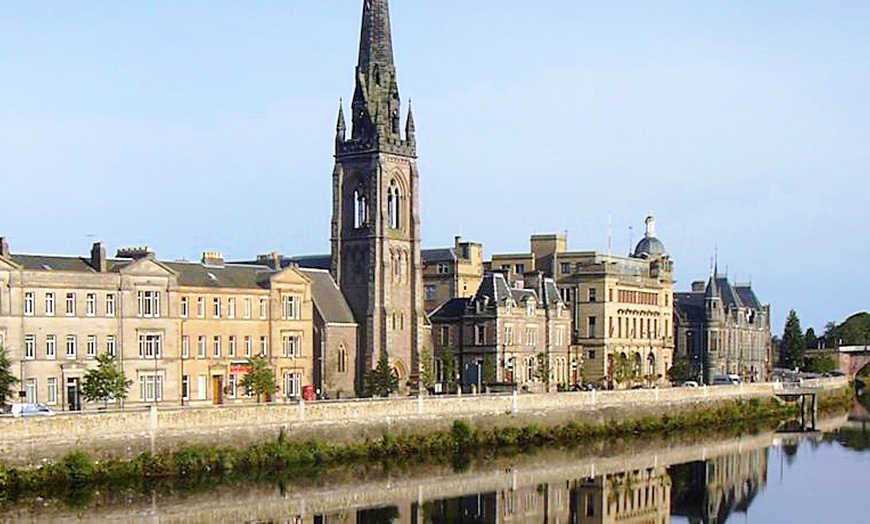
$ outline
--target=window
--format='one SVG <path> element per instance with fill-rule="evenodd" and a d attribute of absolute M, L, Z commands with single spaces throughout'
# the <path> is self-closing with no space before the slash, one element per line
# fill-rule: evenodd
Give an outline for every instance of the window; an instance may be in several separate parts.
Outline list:
<path fill-rule="evenodd" d="M 139 354 L 139 359 L 157 359 L 161 358 L 162 338 L 160 334 L 152 333 L 140 333 L 138 338 Z"/>
<path fill-rule="evenodd" d="M 597 335 L 597 330 L 596 328 L 597 320 L 595 316 L 589 316 L 588 319 L 588 338 L 595 338 Z"/>
<path fill-rule="evenodd" d="M 235 298 L 228 298 L 227 308 L 227 317 L 231 319 L 235 319 Z"/>
<path fill-rule="evenodd" d="M 207 397 L 207 375 L 198 375 L 197 396 L 198 400 L 205 400 Z"/>
<path fill-rule="evenodd" d="M 66 359 L 75 359 L 77 351 L 77 337 L 74 335 L 68 335 L 66 338 Z"/>
<path fill-rule="evenodd" d="M 450 272 L 450 268 L 448 263 L 438 263 L 437 268 L 437 273 L 440 274 L 449 274 Z"/>
<path fill-rule="evenodd" d="M 245 336 L 245 343 L 244 356 L 248 358 L 252 357 L 252 352 L 253 340 L 251 336 Z"/>
<path fill-rule="evenodd" d="M 24 298 L 24 316 L 33 316 L 35 308 L 35 294 L 32 292 L 26 292 Z"/>
<path fill-rule="evenodd" d="M 515 345 L 515 334 L 513 325 L 505 325 L 505 345 L 510 346 Z"/>
<path fill-rule="evenodd" d="M 285 393 L 287 397 L 298 397 L 300 392 L 300 386 L 301 378 L 299 374 L 294 372 L 295 373 L 286 373 L 284 376 L 284 383 Z"/>
<path fill-rule="evenodd" d="M 182 394 L 182 400 L 190 400 L 190 375 L 183 375 L 181 384 Z"/>
<path fill-rule="evenodd" d="M 486 331 L 485 326 L 481 325 L 477 325 L 475 328 L 475 345 L 484 345 L 486 337 L 485 338 Z"/>
<path fill-rule="evenodd" d="M 45 314 L 48 316 L 54 316 L 55 312 L 55 297 L 54 293 L 46 293 L 45 300 Z"/>
<path fill-rule="evenodd" d="M 301 336 L 294 334 L 285 334 L 282 338 L 282 348 L 283 356 L 295 358 L 301 356 Z"/>
<path fill-rule="evenodd" d="M 300 301 L 300 297 L 293 295 L 285 295 L 283 298 L 283 319 L 287 320 L 290 319 L 299 319 L 300 317 L 299 305 Z"/>
<path fill-rule="evenodd" d="M 437 295 L 437 288 L 432 285 L 427 285 L 424 289 L 425 296 L 425 300 L 430 301 L 436 299 Z"/>
<path fill-rule="evenodd" d="M 180 316 L 183 318 L 187 318 L 189 315 L 189 297 L 185 296 L 181 297 L 180 308 Z"/>
<path fill-rule="evenodd" d="M 521 263 L 515 265 L 515 272 L 518 274 L 524 274 L 525 272 L 525 265 Z"/>
<path fill-rule="evenodd" d="M 96 335 L 88 335 L 86 345 L 86 356 L 89 358 L 93 358 L 97 356 L 97 339 Z"/>
<path fill-rule="evenodd" d="M 198 344 L 197 355 L 200 360 L 206 358 L 206 338 L 203 336 L 198 336 Z"/>
<path fill-rule="evenodd" d="M 108 335 L 106 338 L 106 353 L 111 356 L 116 357 L 116 341 L 114 335 Z"/>
<path fill-rule="evenodd" d="M 566 262 L 562 262 L 564 263 L 561 263 L 561 273 L 564 274 L 570 274 L 571 272 L 571 263 Z"/>
<path fill-rule="evenodd" d="M 138 291 L 138 317 L 149 317 L 156 318 L 160 316 L 160 291 Z"/>
<path fill-rule="evenodd" d="M 47 396 L 46 403 L 49 405 L 57 405 L 57 377 L 47 377 Z"/>
<path fill-rule="evenodd" d="M 36 335 L 31 334 L 25 335 L 25 359 L 29 359 L 31 360 L 35 358 Z"/>
<path fill-rule="evenodd" d="M 163 378 L 161 375 L 148 374 L 140 376 L 140 401 L 161 401 L 163 398 Z"/>
<path fill-rule="evenodd" d="M 596 356 L 596 350 L 588 350 L 588 358 L 590 361 L 595 360 Z"/>
<path fill-rule="evenodd" d="M 525 341 L 527 346 L 537 346 L 537 327 L 533 326 L 527 326 L 525 330 Z"/>
<path fill-rule="evenodd" d="M 37 403 L 37 382 L 36 378 L 27 378 L 25 382 L 25 401 L 28 403 Z"/>
<path fill-rule="evenodd" d="M 67 293 L 66 296 L 65 306 L 66 316 L 75 316 L 76 310 L 75 293 Z"/>
<path fill-rule="evenodd" d="M 260 352 L 261 356 L 266 356 L 268 352 L 268 337 L 264 336 L 260 336 Z"/>
<path fill-rule="evenodd" d="M 238 376 L 235 374 L 230 374 L 228 378 L 228 388 L 227 397 L 232 399 L 236 398 L 236 392 L 238 381 Z"/>
<path fill-rule="evenodd" d="M 365 194 L 365 188 L 361 186 L 354 191 L 354 228 L 357 229 L 364 227 L 367 223 L 367 198 Z"/>
<path fill-rule="evenodd" d="M 439 329 L 439 344 L 442 346 L 448 346 L 450 342 L 449 335 L 449 330 L 450 332 L 449 326 L 440 326 Z"/>
<path fill-rule="evenodd" d="M 197 317 L 200 318 L 204 318 L 205 316 L 205 298 L 203 297 L 198 297 L 197 300 Z"/>
<path fill-rule="evenodd" d="M 244 299 L 244 318 L 246 319 L 250 319 L 252 315 L 252 299 L 247 297 L 245 298 Z"/>
<path fill-rule="evenodd" d="M 217 297 L 213 297 L 213 318 L 220 318 L 221 316 L 221 298 Z"/>
<path fill-rule="evenodd" d="M 221 356 L 221 337 L 219 336 L 214 336 L 213 341 L 213 357 L 216 358 L 220 358 Z"/>
<path fill-rule="evenodd" d="M 230 358 L 235 358 L 237 355 L 237 351 L 236 336 L 232 335 L 230 336 L 229 337 L 229 350 L 228 348 Z"/>
<path fill-rule="evenodd" d="M 596 302 L 597 300 L 597 292 L 596 288 L 589 288 L 588 293 L 588 301 L 591 302 Z"/>
<path fill-rule="evenodd" d="M 56 336 L 52 334 L 46 336 L 46 359 L 55 359 L 57 350 L 56 345 Z"/>
<path fill-rule="evenodd" d="M 401 205 L 402 200 L 400 191 L 396 181 L 392 180 L 391 186 L 388 190 L 388 215 L 390 227 L 394 229 L 401 229 L 402 214 Z"/>
<path fill-rule="evenodd" d="M 108 294 L 106 297 L 106 316 L 111 317 L 115 316 L 116 298 L 114 294 Z"/>
<path fill-rule="evenodd" d="M 268 299 L 266 298 L 261 298 L 260 301 L 260 317 L 261 319 L 265 319 L 267 318 L 268 306 Z"/>
<path fill-rule="evenodd" d="M 96 293 L 88 293 L 86 296 L 86 316 L 92 317 L 96 315 Z"/>
<path fill-rule="evenodd" d="M 614 301 L 614 291 L 612 288 L 608 290 L 609 297 L 609 301 L 612 302 Z"/>
<path fill-rule="evenodd" d="M 346 373 L 347 369 L 347 352 L 344 346 L 342 345 L 338 348 L 337 368 L 338 373 Z"/>
<path fill-rule="evenodd" d="M 556 330 L 556 345 L 559 346 L 564 346 L 564 339 L 565 331 L 563 327 L 558 327 Z"/>
<path fill-rule="evenodd" d="M 182 337 L 182 341 L 181 356 L 184 360 L 189 358 L 190 344 L 190 337 L 186 335 Z"/>

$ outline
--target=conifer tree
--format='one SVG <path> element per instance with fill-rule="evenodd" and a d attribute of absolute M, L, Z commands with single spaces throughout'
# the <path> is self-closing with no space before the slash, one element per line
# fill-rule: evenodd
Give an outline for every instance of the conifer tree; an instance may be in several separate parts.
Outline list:
<path fill-rule="evenodd" d="M 398 391 L 399 381 L 397 374 L 389 365 L 388 358 L 386 352 L 381 352 L 376 368 L 368 372 L 365 377 L 365 386 L 366 392 L 374 396 L 388 397 L 391 393 Z"/>
<path fill-rule="evenodd" d="M 781 343 L 782 361 L 785 366 L 789 368 L 802 368 L 804 364 L 804 357 L 805 343 L 799 319 L 797 314 L 794 310 L 790 310 L 786 322 Z"/>
<path fill-rule="evenodd" d="M 5 406 L 7 399 L 14 399 L 16 392 L 14 386 L 20 381 L 13 374 L 11 370 L 11 362 L 5 349 L 0 345 L 0 406 Z"/>

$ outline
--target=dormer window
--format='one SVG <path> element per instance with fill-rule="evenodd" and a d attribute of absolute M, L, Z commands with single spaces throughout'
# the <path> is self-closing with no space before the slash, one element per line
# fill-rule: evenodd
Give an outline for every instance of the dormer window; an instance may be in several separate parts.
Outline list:
<path fill-rule="evenodd" d="M 534 300 L 529 300 L 527 301 L 526 308 L 526 312 L 527 316 L 533 316 L 535 311 L 535 304 Z"/>

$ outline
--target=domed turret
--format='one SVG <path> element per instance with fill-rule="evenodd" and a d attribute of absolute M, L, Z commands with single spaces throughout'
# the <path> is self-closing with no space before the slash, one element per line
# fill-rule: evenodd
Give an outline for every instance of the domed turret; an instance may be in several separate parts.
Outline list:
<path fill-rule="evenodd" d="M 646 225 L 646 231 L 644 236 L 637 245 L 632 256 L 636 258 L 653 258 L 663 256 L 667 254 L 664 244 L 655 236 L 655 220 L 653 216 L 648 216 L 645 221 Z"/>

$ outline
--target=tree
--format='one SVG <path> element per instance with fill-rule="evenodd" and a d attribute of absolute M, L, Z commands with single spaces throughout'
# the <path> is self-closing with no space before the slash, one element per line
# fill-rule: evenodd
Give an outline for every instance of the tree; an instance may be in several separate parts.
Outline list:
<path fill-rule="evenodd" d="M 781 343 L 782 363 L 786 368 L 801 368 L 804 364 L 804 351 L 805 347 L 803 333 L 797 313 L 793 310 L 790 310 L 786 322 Z"/>
<path fill-rule="evenodd" d="M 832 356 L 827 353 L 821 353 L 814 356 L 811 361 L 809 366 L 812 372 L 817 373 L 829 373 L 835 370 L 837 366 Z"/>
<path fill-rule="evenodd" d="M 550 381 L 550 359 L 547 353 L 542 352 L 537 354 L 537 364 L 535 372 L 537 379 L 545 384 L 546 391 L 549 391 Z"/>
<path fill-rule="evenodd" d="M 398 391 L 399 383 L 399 378 L 395 371 L 390 367 L 386 352 L 382 351 L 376 368 L 365 374 L 365 386 L 366 392 L 374 396 L 388 397 L 391 393 Z"/>
<path fill-rule="evenodd" d="M 7 399 L 14 399 L 17 393 L 13 387 L 20 381 L 12 374 L 11 367 L 11 362 L 4 347 L 0 346 L 0 406 L 5 406 Z"/>
<path fill-rule="evenodd" d="M 106 407 L 111 399 L 119 403 L 126 398 L 132 381 L 128 380 L 123 370 L 116 362 L 113 356 L 106 353 L 96 357 L 97 367 L 87 371 L 84 377 L 82 387 L 82 394 L 89 402 L 103 402 Z"/>
<path fill-rule="evenodd" d="M 818 343 L 818 339 L 813 328 L 808 328 L 804 337 L 805 345 L 805 349 L 815 349 Z"/>
<path fill-rule="evenodd" d="M 443 380 L 446 384 L 447 388 L 447 392 L 449 392 L 456 387 L 457 383 L 456 368 L 456 361 L 453 352 L 449 350 L 443 350 L 441 359 Z"/>
<path fill-rule="evenodd" d="M 613 372 L 613 376 L 617 383 L 622 384 L 630 381 L 636 378 L 635 365 L 623 352 L 614 359 Z"/>
<path fill-rule="evenodd" d="M 492 355 L 485 355 L 483 365 L 483 381 L 486 383 L 494 383 L 497 377 L 496 368 L 495 357 Z"/>
<path fill-rule="evenodd" d="M 434 386 L 435 380 L 431 351 L 427 348 L 424 348 L 421 353 L 421 379 L 423 387 L 427 390 L 431 390 Z"/>
<path fill-rule="evenodd" d="M 680 355 L 675 358 L 672 367 L 667 372 L 668 377 L 672 382 L 677 383 L 685 382 L 694 378 L 693 372 L 689 364 L 688 357 L 684 355 Z"/>
<path fill-rule="evenodd" d="M 837 331 L 842 344 L 847 346 L 854 345 L 870 345 L 870 313 L 864 312 L 853 314 L 848 318 L 838 327 Z"/>
<path fill-rule="evenodd" d="M 832 321 L 827 323 L 825 327 L 825 331 L 823 335 L 824 343 L 826 348 L 839 348 L 839 338 L 838 327 L 835 322 Z"/>
<path fill-rule="evenodd" d="M 259 404 L 263 395 L 272 395 L 277 391 L 277 387 L 275 373 L 270 364 L 268 357 L 264 356 L 254 356 L 248 360 L 248 371 L 241 381 L 241 385 L 255 394 Z"/>

